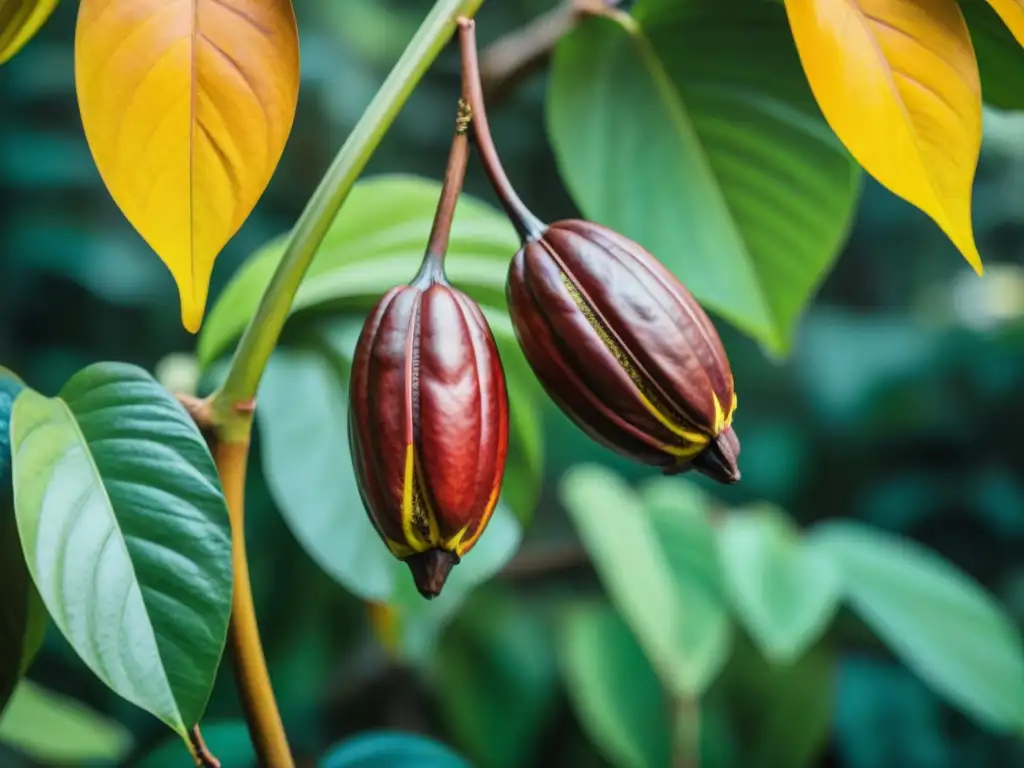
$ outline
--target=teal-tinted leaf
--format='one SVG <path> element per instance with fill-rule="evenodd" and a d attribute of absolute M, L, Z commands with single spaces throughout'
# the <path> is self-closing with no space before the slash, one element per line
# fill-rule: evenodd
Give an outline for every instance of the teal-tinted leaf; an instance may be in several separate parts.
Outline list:
<path fill-rule="evenodd" d="M 637 240 L 682 279 L 698 299 L 776 352 L 786 351 L 803 308 L 831 266 L 846 235 L 859 190 L 859 170 L 820 115 L 800 65 L 781 2 L 708 0 L 667 5 L 643 14 L 642 24 L 624 14 L 587 20 L 557 47 L 548 99 L 549 131 L 563 177 L 585 216 Z"/>
<path fill-rule="evenodd" d="M 561 490 L 562 498 L 610 598 L 632 630 L 668 689 L 681 696 L 701 693 L 714 678 L 729 654 L 731 628 L 719 586 L 712 537 L 707 529 L 706 510 L 693 504 L 697 497 L 687 492 L 687 484 L 679 482 L 678 505 L 671 504 L 668 496 L 645 508 L 643 499 L 612 472 L 597 466 L 578 466 L 565 475 Z"/>
<path fill-rule="evenodd" d="M 242 721 L 232 721 L 210 722 L 203 722 L 201 731 L 208 750 L 226 768 L 254 768 L 258 762 L 251 741 L 247 725 Z M 193 760 L 188 749 L 180 739 L 169 739 L 132 765 L 136 768 L 179 768 L 193 764 Z"/>
<path fill-rule="evenodd" d="M 851 522 L 833 522 L 820 525 L 810 535 L 815 547 L 839 566 L 844 592 L 863 619 L 894 652 L 930 686 L 966 712 L 1001 730 L 1024 728 L 1024 645 L 1021 634 L 991 595 L 948 562 L 916 543 Z"/>
<path fill-rule="evenodd" d="M 564 618 L 559 639 L 559 653 L 570 701 L 581 723 L 591 739 L 616 768 L 662 768 L 669 765 L 670 740 L 669 715 L 661 686 L 651 666 L 630 630 L 610 608 L 600 605 L 584 605 L 571 608 Z"/>
<path fill-rule="evenodd" d="M 380 176 L 356 184 L 328 232 L 298 292 L 291 311 L 348 302 L 349 306 L 373 304 L 388 288 L 413 279 L 424 254 L 442 185 L 416 176 Z M 446 264 L 450 280 L 488 308 L 505 308 L 504 287 L 509 261 L 520 245 L 514 229 L 502 213 L 465 195 L 456 209 Z M 285 237 L 273 241 L 252 256 L 220 296 L 204 324 L 198 346 L 199 362 L 206 368 L 238 337 L 247 325 L 283 253 Z"/>
<path fill-rule="evenodd" d="M 981 79 L 982 93 L 985 102 L 999 108 L 1009 110 L 1024 110 L 1024 50 L 1014 37 L 987 0 L 960 0 L 960 6 L 969 29 L 977 60 Z"/>
<path fill-rule="evenodd" d="M 14 401 L 23 388 L 22 382 L 11 372 L 0 366 L 0 713 L 4 709 L 19 680 L 30 664 L 42 643 L 47 623 L 45 608 L 29 575 L 21 545 L 14 513 L 9 424 Z"/>
<path fill-rule="evenodd" d="M 447 746 L 435 740 L 418 735 L 393 731 L 376 731 L 357 735 L 335 745 L 320 762 L 320 768 L 408 768 L 413 765 L 419 768 L 470 768 L 470 764 Z"/>
<path fill-rule="evenodd" d="M 225 642 L 232 590 L 231 543 L 227 513 L 213 461 L 196 426 L 181 407 L 151 376 L 134 366 L 104 363 L 84 368 L 63 387 L 59 398 L 50 399 L 26 389 L 15 402 L 12 424 L 15 495 L 19 531 L 30 571 L 51 617 L 86 665 L 117 693 L 161 719 L 181 735 L 198 722 L 209 696 Z"/>
<path fill-rule="evenodd" d="M 841 595 L 839 577 L 835 567 L 819 550 L 807 545 L 784 512 L 767 504 L 732 512 L 716 529 L 718 548 L 726 583 L 735 610 L 768 660 L 780 663 L 791 663 L 820 637 L 836 612 Z"/>
<path fill-rule="evenodd" d="M 46 765 L 62 762 L 78 764 L 93 760 L 109 765 L 124 758 L 131 747 L 132 736 L 123 726 L 97 713 L 80 703 L 43 688 L 24 679 L 18 686 L 7 708 L 0 719 L 0 740 Z"/>
<path fill-rule="evenodd" d="M 462 746 L 475 764 L 498 768 L 508 768 L 536 764 L 538 740 L 550 714 L 556 693 L 556 666 L 550 638 L 541 616 L 510 596 L 493 590 L 481 590 L 445 633 L 431 670 L 442 712 L 456 743 Z"/>
<path fill-rule="evenodd" d="M 271 491 L 292 532 L 315 561 L 348 590 L 368 601 L 388 601 L 399 582 L 409 581 L 408 569 L 390 554 L 369 521 L 358 492 L 348 442 L 348 389 L 349 369 L 362 322 L 361 315 L 321 322 L 304 329 L 301 346 L 279 348 L 271 360 L 260 389 L 258 414 L 264 471 Z M 530 519 L 540 480 L 539 428 L 533 402 L 509 385 L 513 414 L 510 424 L 510 448 L 501 500 L 502 516 L 512 504 L 521 521 Z M 464 592 L 492 573 L 488 563 L 504 561 L 506 549 L 517 546 L 521 528 L 513 521 L 492 519 L 487 530 L 498 525 L 504 532 L 487 539 L 487 548 L 499 543 L 501 551 L 488 555 L 482 538 L 455 569 L 444 593 Z M 474 562 L 486 566 L 473 581 Z"/>

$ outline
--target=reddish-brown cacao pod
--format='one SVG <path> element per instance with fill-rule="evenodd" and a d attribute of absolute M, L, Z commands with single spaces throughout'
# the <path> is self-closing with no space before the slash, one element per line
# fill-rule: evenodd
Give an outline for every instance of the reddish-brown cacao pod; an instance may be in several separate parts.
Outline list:
<path fill-rule="evenodd" d="M 408 564 L 419 591 L 428 598 L 438 595 L 451 569 L 476 543 L 493 513 L 501 489 L 508 446 L 508 398 L 502 366 L 493 336 L 479 307 L 467 295 L 447 283 L 441 270 L 428 263 L 414 282 L 390 290 L 370 313 L 357 344 L 351 375 L 350 404 L 350 437 L 354 468 L 363 503 L 374 526 L 391 553 Z"/>
<path fill-rule="evenodd" d="M 605 227 L 585 221 L 567 219 L 535 230 L 512 260 L 507 286 L 509 309 L 520 346 L 547 393 L 574 422 L 594 439 L 619 453 L 674 474 L 693 468 L 725 484 L 739 481 L 739 444 L 731 424 L 737 401 L 731 369 L 719 337 L 709 318 L 682 283 L 650 253 L 633 241 Z"/>

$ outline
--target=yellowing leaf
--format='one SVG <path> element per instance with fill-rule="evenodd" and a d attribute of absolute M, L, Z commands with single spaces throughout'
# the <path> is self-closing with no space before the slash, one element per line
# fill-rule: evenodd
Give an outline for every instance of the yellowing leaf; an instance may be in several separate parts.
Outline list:
<path fill-rule="evenodd" d="M 251 212 L 275 170 L 293 123 L 299 84 L 299 57 L 296 24 L 290 0 L 82 0 L 77 25 L 75 59 L 78 99 L 86 137 L 103 181 L 123 213 L 169 268 L 179 287 L 183 325 L 193 333 L 201 327 L 214 260 Z"/>
<path fill-rule="evenodd" d="M 5 63 L 19 51 L 29 39 L 33 37 L 50 15 L 57 4 L 58 0 L 0 0 L 0 64 Z"/>
<path fill-rule="evenodd" d="M 987 0 L 997 13 L 1018 42 L 1024 47 L 1024 0 Z"/>
<path fill-rule="evenodd" d="M 971 222 L 971 192 L 981 144 L 981 92 L 978 70 L 970 37 L 956 0 L 785 0 L 789 21 L 808 81 L 828 123 L 864 169 L 893 193 L 921 209 L 937 223 L 980 275 L 982 269 Z"/>

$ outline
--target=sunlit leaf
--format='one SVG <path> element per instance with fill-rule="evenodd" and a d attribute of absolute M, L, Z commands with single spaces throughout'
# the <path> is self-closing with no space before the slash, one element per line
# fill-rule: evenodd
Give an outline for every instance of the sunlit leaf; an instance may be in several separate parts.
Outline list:
<path fill-rule="evenodd" d="M 30 573 L 54 622 L 89 668 L 118 694 L 155 715 L 183 736 L 200 719 L 213 684 L 226 637 L 232 590 L 231 543 L 227 514 L 215 468 L 202 436 L 182 407 L 147 373 L 131 365 L 101 363 L 79 371 L 53 400 L 27 389 L 16 400 L 12 421 L 15 505 L 21 539 Z"/>
<path fill-rule="evenodd" d="M 624 15 L 586 21 L 558 44 L 547 102 L 548 127 L 562 176 L 585 216 L 637 240 L 676 274 L 700 301 L 776 352 L 786 351 L 805 305 L 833 263 L 846 236 L 859 191 L 860 170 L 825 123 L 804 78 L 781 5 L 754 0 L 700 0 L 681 3 L 649 3 L 636 8 L 640 23 Z"/>
<path fill-rule="evenodd" d="M 368 309 L 389 287 L 412 280 L 424 255 L 441 188 L 438 182 L 413 176 L 385 175 L 356 183 L 331 227 L 307 273 L 291 308 L 292 312 L 318 307 L 336 307 L 341 302 Z M 499 211 L 463 194 L 456 209 L 445 268 L 451 281 L 488 309 L 505 310 L 505 282 L 509 261 L 520 245 L 513 227 Z M 202 366 L 207 367 L 240 335 L 253 315 L 282 255 L 287 238 L 279 237 L 253 254 L 220 295 L 200 336 L 197 353 Z M 486 313 L 493 326 L 493 313 Z"/>
<path fill-rule="evenodd" d="M 179 287 L 183 325 L 193 333 L 199 330 L 205 309 L 209 282 L 215 258 L 252 211 L 275 170 L 293 123 L 299 84 L 299 57 L 296 24 L 290 0 L 81 0 L 75 44 L 76 88 L 86 139 L 104 182 L 122 212 L 169 268 Z"/>
<path fill-rule="evenodd" d="M 773 662 L 791 663 L 821 636 L 837 609 L 840 598 L 840 582 L 835 567 L 820 551 L 806 545 L 793 525 L 781 510 L 763 506 L 737 510 L 726 517 L 715 529 L 722 568 L 734 608 L 763 653 Z"/>
<path fill-rule="evenodd" d="M 851 522 L 830 522 L 813 529 L 809 540 L 838 566 L 846 595 L 864 620 L 926 683 L 963 710 L 1000 729 L 1024 729 L 1024 638 L 997 602 L 976 583 L 938 555 L 910 541 Z"/>
<path fill-rule="evenodd" d="M 688 492 L 689 485 L 680 481 L 664 481 L 642 498 L 612 471 L 595 465 L 581 465 L 566 473 L 560 494 L 609 597 L 632 630 L 666 687 L 678 696 L 700 693 L 711 683 L 727 659 L 731 642 L 731 628 L 723 598 L 712 536 L 700 497 Z M 676 487 L 675 501 L 667 492 Z"/>
<path fill-rule="evenodd" d="M 15 399 L 23 388 L 22 382 L 11 372 L 0 366 L 0 713 L 4 709 L 19 680 L 31 663 L 43 640 L 47 621 L 45 609 L 30 578 L 21 546 L 14 511 L 9 428 L 11 411 Z"/>
<path fill-rule="evenodd" d="M 974 239 L 971 212 L 972 185 L 980 151 L 982 127 L 981 90 L 978 70 L 968 30 L 956 0 L 802 0 L 785 0 L 793 35 L 812 90 L 829 124 L 866 171 L 893 193 L 921 209 L 937 223 L 979 274 L 983 267 Z"/>
<path fill-rule="evenodd" d="M 88 761 L 101 761 L 108 765 L 123 759 L 131 748 L 132 734 L 118 723 L 95 712 L 79 702 L 43 688 L 28 680 L 23 680 L 18 686 L 7 709 L 0 718 L 0 741 L 14 747 L 45 765 L 60 763 L 84 764 Z"/>
<path fill-rule="evenodd" d="M 0 65 L 10 59 L 34 36 L 49 17 L 59 0 L 0 0 Z"/>
<path fill-rule="evenodd" d="M 569 610 L 563 621 L 560 634 L 559 653 L 565 676 L 568 695 L 579 720 L 596 745 L 604 752 L 614 766 L 621 768 L 661 768 L 669 764 L 670 736 L 666 699 L 659 681 L 639 645 L 622 620 L 608 607 L 600 605 L 580 605 Z"/>
<path fill-rule="evenodd" d="M 332 747 L 319 763 L 320 768 L 406 768 L 411 765 L 420 768 L 469 768 L 468 762 L 444 744 L 421 735 L 396 731 L 371 731 L 348 738 Z"/>

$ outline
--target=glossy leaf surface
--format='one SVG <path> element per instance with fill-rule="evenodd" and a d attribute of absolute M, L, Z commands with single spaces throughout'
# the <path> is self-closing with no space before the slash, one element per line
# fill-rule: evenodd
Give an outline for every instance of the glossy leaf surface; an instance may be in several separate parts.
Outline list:
<path fill-rule="evenodd" d="M 812 533 L 814 545 L 839 567 L 845 594 L 861 617 L 898 656 L 933 688 L 963 710 L 1002 730 L 1024 728 L 1024 642 L 1018 629 L 989 593 L 938 555 L 910 541 L 888 535 L 855 523 L 836 522 L 819 525 Z"/>
<path fill-rule="evenodd" d="M 725 317 L 777 353 L 785 350 L 805 305 L 837 255 L 857 200 L 859 170 L 824 122 L 802 74 L 781 6 L 758 2 L 700 2 L 637 8 L 640 24 L 626 16 L 587 20 L 558 45 L 548 98 L 548 126 L 563 178 L 586 216 L 639 242 L 676 274 L 706 307 Z"/>
<path fill-rule="evenodd" d="M 838 607 L 841 594 L 839 576 L 831 562 L 820 552 L 806 545 L 793 524 L 782 511 L 768 505 L 731 512 L 716 528 L 716 538 L 727 589 L 735 610 L 767 658 L 778 663 L 792 663 L 824 632 Z"/>
<path fill-rule="evenodd" d="M 34 36 L 49 17 L 57 5 L 59 0 L 0 0 L 0 65 L 10 59 Z"/>
<path fill-rule="evenodd" d="M 199 432 L 182 407 L 146 372 L 126 364 L 99 363 L 82 370 L 52 400 L 27 389 L 16 401 L 12 423 L 16 511 L 24 553 L 40 595 L 56 625 L 88 667 L 118 694 L 150 712 L 182 735 L 199 721 L 209 696 L 225 642 L 232 590 L 231 545 L 227 514 L 212 459 Z"/>
<path fill-rule="evenodd" d="M 925 4 L 912 0 L 785 0 L 793 35 L 811 88 L 830 126 L 866 171 L 890 191 L 914 205 L 933 218 L 976 271 L 981 272 L 982 264 L 974 239 L 971 205 L 973 181 L 981 145 L 981 89 L 978 69 L 967 27 L 956 0 L 932 0 Z"/>
<path fill-rule="evenodd" d="M 168 267 L 179 287 L 183 325 L 197 333 L 203 318 L 214 260 L 251 212 L 273 174 L 290 131 L 296 107 L 299 82 L 298 34 L 290 0 L 81 0 L 75 43 L 76 90 L 86 139 L 104 182 L 121 211 Z"/>

